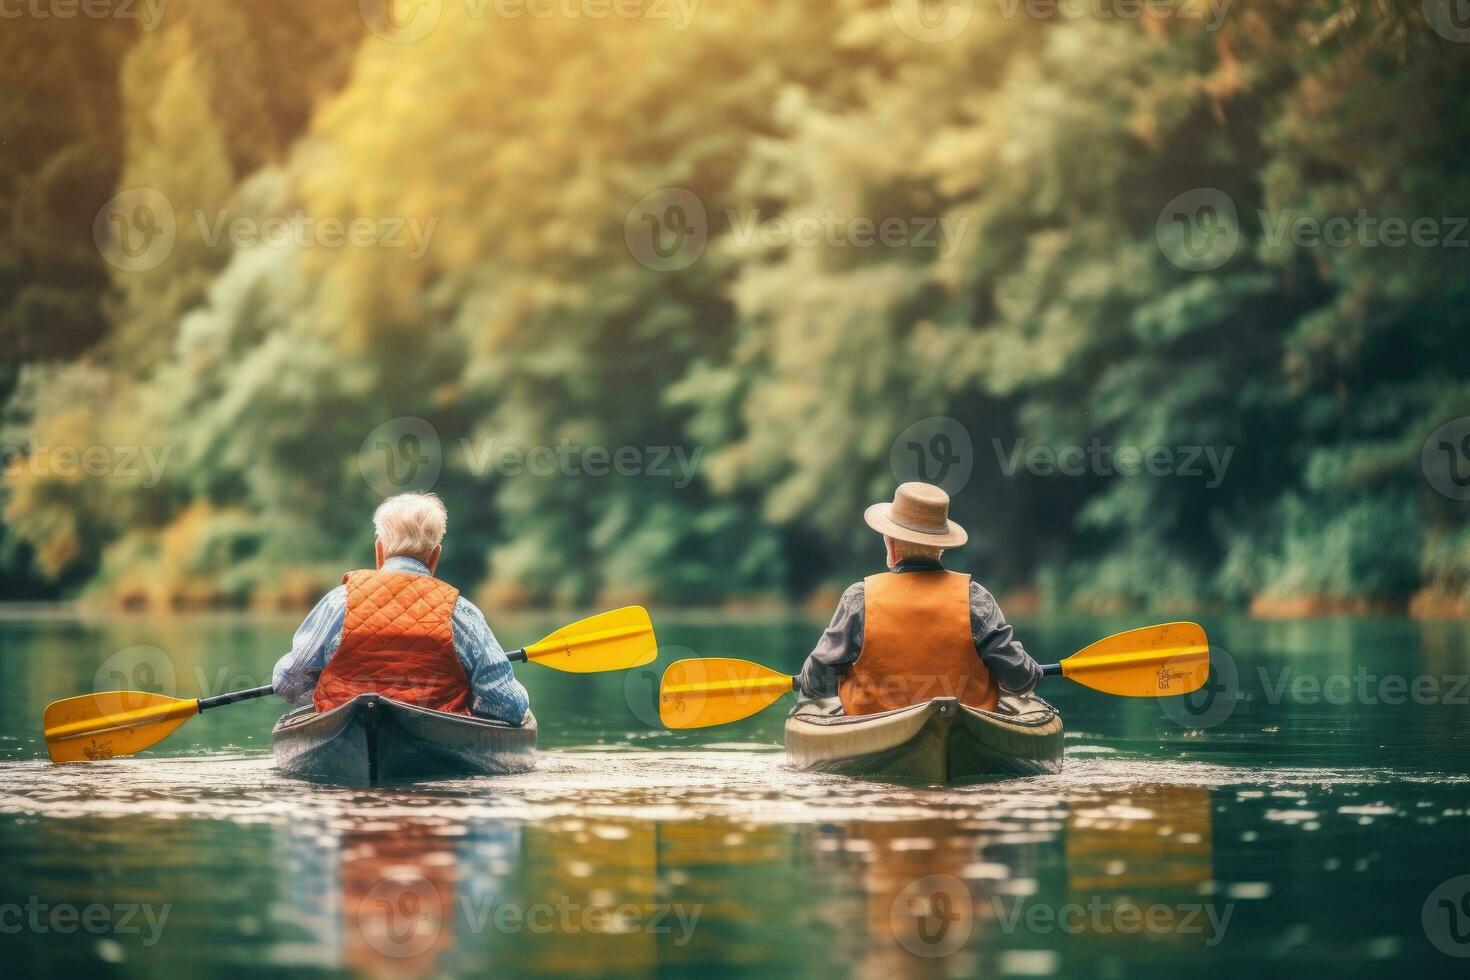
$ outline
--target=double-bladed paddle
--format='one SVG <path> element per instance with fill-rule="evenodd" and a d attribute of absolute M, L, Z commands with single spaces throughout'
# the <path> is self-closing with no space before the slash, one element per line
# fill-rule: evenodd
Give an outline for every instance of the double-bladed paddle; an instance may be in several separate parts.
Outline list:
<path fill-rule="evenodd" d="M 137 753 L 162 741 L 188 719 L 207 709 L 266 696 L 274 692 L 270 685 L 198 699 L 179 699 L 145 692 L 117 691 L 78 696 L 50 703 L 44 714 L 45 741 L 53 762 L 87 761 Z M 555 631 L 539 641 L 507 654 L 508 660 L 540 664 L 563 672 L 586 673 L 629 669 L 653 662 L 658 651 L 650 616 L 642 607 L 630 606 L 584 619 Z"/>
<path fill-rule="evenodd" d="M 1209 645 L 1204 629 L 1196 623 L 1181 622 L 1134 629 L 1098 640 L 1059 663 L 1042 665 L 1043 676 L 1063 676 L 1101 692 L 1128 697 L 1160 697 L 1194 692 L 1206 682 L 1209 671 Z M 676 661 L 665 671 L 660 688 L 660 720 L 669 729 L 699 728 L 729 723 L 752 716 L 794 689 L 796 678 L 747 661 L 724 657 Z"/>

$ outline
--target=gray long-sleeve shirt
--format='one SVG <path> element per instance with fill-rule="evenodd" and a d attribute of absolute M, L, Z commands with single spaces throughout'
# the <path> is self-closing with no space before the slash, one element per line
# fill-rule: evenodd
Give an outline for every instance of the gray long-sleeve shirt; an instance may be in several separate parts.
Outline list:
<path fill-rule="evenodd" d="M 1040 667 L 1015 637 L 991 593 L 972 579 L 969 588 L 971 626 L 976 652 L 989 669 L 1003 691 L 1014 694 L 1029 694 L 1042 677 Z M 863 645 L 865 610 L 865 585 L 860 580 L 843 593 L 831 622 L 808 657 L 799 677 L 798 687 L 807 698 L 834 697 L 846 668 L 857 660 Z M 943 570 L 941 562 L 924 559 L 904 559 L 892 570 L 896 573 Z"/>

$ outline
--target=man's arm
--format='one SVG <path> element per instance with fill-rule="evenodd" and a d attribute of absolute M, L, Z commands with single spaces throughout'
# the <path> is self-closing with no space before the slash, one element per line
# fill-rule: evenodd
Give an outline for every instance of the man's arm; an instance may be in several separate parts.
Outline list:
<path fill-rule="evenodd" d="M 798 689 L 805 697 L 817 699 L 836 696 L 841 669 L 849 666 L 856 661 L 861 650 L 863 637 L 864 583 L 858 582 L 848 588 L 843 594 L 831 621 L 807 659 L 798 678 Z"/>
<path fill-rule="evenodd" d="M 346 586 L 339 586 L 323 597 L 295 633 L 290 651 L 280 658 L 273 671 L 272 682 L 276 694 L 293 706 L 309 704 L 318 678 L 339 646 L 346 612 Z"/>
<path fill-rule="evenodd" d="M 510 663 L 480 610 L 472 603 L 461 597 L 456 605 L 453 616 L 453 635 L 455 647 L 470 683 L 472 698 L 471 710 L 474 715 L 492 718 L 518 725 L 523 722 L 529 709 L 529 697 L 523 686 L 514 678 Z"/>
<path fill-rule="evenodd" d="M 1005 619 L 994 598 L 985 588 L 972 580 L 970 586 L 972 628 L 976 650 L 1004 692 L 1019 695 L 1030 694 L 1042 677 L 1040 666 L 1014 637 L 1014 630 Z"/>

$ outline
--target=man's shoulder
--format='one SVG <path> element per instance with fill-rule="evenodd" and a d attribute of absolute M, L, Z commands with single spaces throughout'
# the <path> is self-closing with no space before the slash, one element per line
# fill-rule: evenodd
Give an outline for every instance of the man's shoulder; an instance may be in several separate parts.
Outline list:
<path fill-rule="evenodd" d="M 488 622 L 484 614 L 476 604 L 462 593 L 459 593 L 454 608 L 454 619 L 476 626 L 482 626 L 488 628 Z"/>
<path fill-rule="evenodd" d="M 984 586 L 971 576 L 969 588 L 972 607 L 982 615 L 988 615 L 997 608 L 997 603 L 992 593 Z"/>

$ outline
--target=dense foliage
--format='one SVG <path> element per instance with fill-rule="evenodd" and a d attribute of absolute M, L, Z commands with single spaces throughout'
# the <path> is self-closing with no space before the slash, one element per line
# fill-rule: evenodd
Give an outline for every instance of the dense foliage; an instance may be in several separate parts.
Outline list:
<path fill-rule="evenodd" d="M 22 151 L 4 158 L 0 291 L 7 354 L 3 573 L 12 593 L 92 585 L 122 599 L 164 603 L 299 602 L 368 552 L 376 426 L 422 418 L 439 441 L 433 485 L 452 508 L 447 574 L 498 601 L 641 597 L 682 603 L 813 591 L 871 568 L 879 554 L 860 510 L 893 491 L 895 439 L 917 421 L 948 416 L 973 445 L 955 511 L 974 536 L 961 561 L 998 590 L 1036 587 L 1048 600 L 1097 606 L 1317 600 L 1334 607 L 1465 595 L 1470 576 L 1466 505 L 1435 491 L 1420 468 L 1424 442 L 1443 421 L 1470 413 L 1467 251 L 1452 219 L 1470 213 L 1470 47 L 1433 30 L 1422 3 L 1267 0 L 1227 6 L 1218 28 L 1160 5 L 1144 17 L 1025 16 L 1026 4 L 980 3 L 959 35 L 937 44 L 900 29 L 903 2 L 792 0 L 697 5 L 691 19 L 502 17 L 483 5 L 448 3 L 427 37 L 386 39 L 365 29 L 356 3 L 174 3 L 154 31 L 86 22 L 21 24 L 0 72 L 0 102 Z M 177 242 L 156 269 L 118 268 L 93 245 L 93 217 L 116 192 L 157 189 L 174 208 Z M 1027 448 L 1167 449 L 1180 464 L 1199 446 L 1204 474 L 1059 474 L 1016 464 Z M 1436 221 L 1442 241 L 1394 247 L 1359 232 L 1329 244 L 1278 232 L 1359 213 Z M 1161 214 L 1200 188 L 1229 200 L 1224 255 L 1188 251 Z M 329 243 L 318 225 L 282 245 L 220 234 L 220 216 L 258 228 L 268 220 L 364 222 L 407 243 Z M 659 262 L 636 245 L 648 209 L 666 246 L 695 211 L 664 208 L 658 195 L 703 209 L 709 236 L 696 260 Z M 87 474 L 53 463 L 58 447 L 151 447 L 167 464 Z M 539 446 L 574 460 L 545 473 L 503 463 Z M 641 472 L 596 472 L 596 450 L 636 450 Z M 769 219 L 818 232 L 812 240 L 759 233 Z M 856 221 L 905 233 L 859 244 Z"/>

